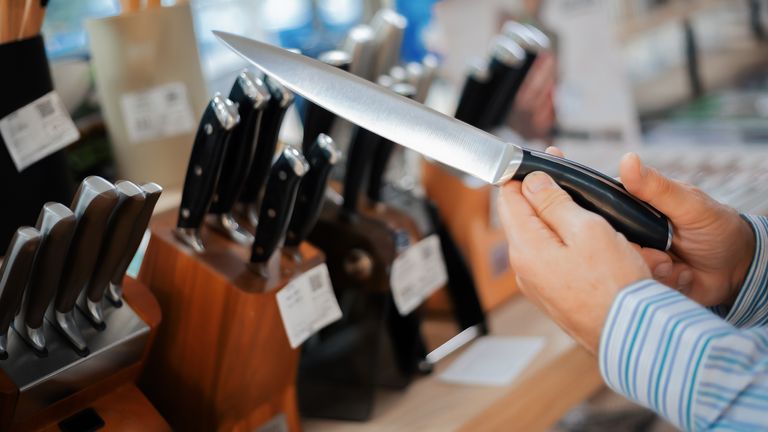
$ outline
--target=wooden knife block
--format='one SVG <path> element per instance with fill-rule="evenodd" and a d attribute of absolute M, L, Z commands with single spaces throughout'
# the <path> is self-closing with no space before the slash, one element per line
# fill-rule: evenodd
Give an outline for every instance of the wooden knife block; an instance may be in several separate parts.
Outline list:
<path fill-rule="evenodd" d="M 509 266 L 506 237 L 501 227 L 494 227 L 491 223 L 491 186 L 476 188 L 469 187 L 462 180 L 438 165 L 424 161 L 422 174 L 423 182 L 427 194 L 437 206 L 446 226 L 464 255 L 471 269 L 483 309 L 489 311 L 508 300 L 517 293 L 515 275 Z M 443 292 L 439 292 L 427 302 L 428 309 L 443 311 L 446 307 L 447 298 Z"/>
<path fill-rule="evenodd" d="M 7 375 L 0 369 L 0 431 L 17 431 L 58 430 L 57 423 L 87 408 L 93 408 L 104 421 L 106 430 L 128 428 L 150 432 L 170 431 L 170 427 L 136 388 L 135 384 L 143 368 L 161 320 L 161 314 L 159 305 L 147 287 L 132 278 L 126 277 L 123 285 L 124 299 L 136 313 L 150 328 L 149 342 L 140 360 L 124 369 L 116 370 L 106 378 L 66 398 L 54 403 L 30 418 L 20 419 L 11 424 L 19 390 Z"/>
<path fill-rule="evenodd" d="M 300 430 L 300 423 L 296 400 L 296 384 L 299 350 L 291 348 L 284 330 L 276 299 L 277 292 L 296 276 L 322 263 L 325 258 L 321 252 L 305 243 L 301 245 L 300 251 L 304 258 L 299 265 L 277 253 L 271 265 L 280 260 L 280 270 L 267 279 L 256 275 L 247 266 L 250 250 L 212 232 L 203 237 L 206 247 L 205 253 L 199 255 L 180 243 L 172 234 L 177 218 L 177 209 L 155 216 L 151 224 L 151 237 L 139 278 L 154 292 L 162 308 L 164 320 L 140 383 L 144 391 L 176 430 L 254 430 L 282 414 L 289 430 Z"/>

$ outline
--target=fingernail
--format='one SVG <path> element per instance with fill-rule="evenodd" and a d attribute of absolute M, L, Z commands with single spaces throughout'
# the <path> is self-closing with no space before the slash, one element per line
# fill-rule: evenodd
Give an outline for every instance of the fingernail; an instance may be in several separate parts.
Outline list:
<path fill-rule="evenodd" d="M 644 163 L 642 161 L 637 153 L 632 153 L 634 158 L 636 159 L 640 167 L 640 173 L 641 177 L 645 178 L 648 172 L 648 169 Z"/>
<path fill-rule="evenodd" d="M 550 188 L 555 186 L 554 181 L 547 175 L 541 172 L 534 172 L 525 177 L 524 182 L 523 182 L 527 190 L 532 193 L 536 193 L 546 188 Z"/>
<path fill-rule="evenodd" d="M 677 284 L 678 288 L 682 290 L 689 288 L 693 280 L 693 274 L 690 270 L 685 270 L 679 274 Z"/>
<path fill-rule="evenodd" d="M 672 273 L 673 269 L 673 265 L 670 263 L 664 263 L 657 266 L 653 271 L 654 278 L 661 279 L 667 277 Z"/>

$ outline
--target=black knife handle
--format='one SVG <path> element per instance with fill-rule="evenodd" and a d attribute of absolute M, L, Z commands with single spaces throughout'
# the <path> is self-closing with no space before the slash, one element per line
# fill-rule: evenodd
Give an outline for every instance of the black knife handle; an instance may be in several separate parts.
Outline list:
<path fill-rule="evenodd" d="M 343 209 L 347 215 L 352 215 L 356 213 L 358 208 L 359 197 L 363 189 L 363 183 L 369 176 L 371 163 L 375 150 L 382 138 L 378 135 L 361 127 L 356 127 L 352 142 L 349 147 L 344 179 L 343 192 Z"/>
<path fill-rule="evenodd" d="M 101 301 L 102 297 L 115 270 L 119 265 L 124 253 L 135 222 L 144 206 L 145 196 L 141 188 L 129 181 L 120 181 L 115 184 L 118 195 L 118 203 L 110 216 L 95 268 L 86 288 L 87 298 L 95 303 Z"/>
<path fill-rule="evenodd" d="M 141 186 L 145 196 L 144 205 L 134 223 L 122 257 L 111 278 L 111 282 L 116 285 L 121 285 L 125 274 L 143 238 L 155 207 L 163 191 L 162 187 L 155 183 L 148 183 Z"/>
<path fill-rule="evenodd" d="M 239 117 L 236 106 L 228 99 L 218 94 L 213 97 L 202 116 L 194 142 L 189 161 L 183 189 L 177 228 L 198 230 L 210 205 L 220 172 L 229 137 L 229 133 L 239 121 Z"/>
<path fill-rule="evenodd" d="M 493 54 L 489 64 L 488 95 L 482 115 L 478 123 L 478 128 L 489 129 L 494 126 L 494 120 L 500 116 L 502 112 L 506 112 L 510 102 L 507 98 L 511 87 L 515 86 L 519 78 L 526 55 L 525 51 L 511 39 L 504 36 L 499 36 L 494 40 L 492 48 Z"/>
<path fill-rule="evenodd" d="M 341 156 L 332 139 L 328 136 L 322 133 L 317 136 L 314 145 L 304 154 L 309 166 L 309 170 L 300 183 L 291 218 L 287 229 L 285 243 L 285 247 L 296 247 L 308 236 L 320 216 L 328 178 L 332 168 L 337 163 Z"/>
<path fill-rule="evenodd" d="M 284 237 L 290 220 L 296 198 L 298 188 L 301 178 L 309 171 L 309 166 L 306 160 L 297 150 L 290 147 L 286 147 L 273 165 L 267 182 L 266 189 L 259 213 L 259 220 L 254 237 L 250 262 L 255 263 L 264 263 L 268 261 Z"/>
<path fill-rule="evenodd" d="M 240 202 L 252 204 L 259 202 L 262 196 L 263 190 L 270 172 L 270 167 L 275 155 L 280 130 L 285 114 L 294 100 L 294 95 L 279 83 L 265 76 L 264 81 L 272 97 L 263 111 L 260 128 L 258 132 L 256 150 L 249 174 L 239 198 Z"/>
<path fill-rule="evenodd" d="M 256 138 L 260 125 L 263 110 L 271 97 L 269 91 L 261 78 L 244 69 L 238 76 L 229 94 L 229 99 L 236 104 L 241 121 L 232 129 L 221 172 L 212 201 L 209 212 L 215 214 L 221 214 L 230 213 L 242 189 L 252 164 L 256 148 Z"/>
<path fill-rule="evenodd" d="M 531 172 L 540 171 L 547 173 L 582 207 L 603 217 L 618 231 L 625 235 L 628 240 L 641 246 L 662 250 L 668 250 L 672 241 L 672 230 L 667 218 L 656 209 L 632 196 L 619 182 L 592 169 L 569 160 L 531 150 L 523 150 L 523 158 L 513 177 L 517 180 L 521 180 Z"/>
<path fill-rule="evenodd" d="M 302 143 L 302 150 L 305 155 L 314 144 L 317 137 L 321 134 L 329 134 L 334 122 L 336 115 L 319 106 L 306 100 L 306 109 L 304 119 L 304 129 Z M 325 52 L 318 56 L 318 60 L 322 62 L 338 68 L 345 71 L 349 71 L 351 60 L 350 55 L 343 51 L 334 50 Z"/>
<path fill-rule="evenodd" d="M 464 86 L 462 90 L 454 117 L 457 119 L 473 126 L 477 126 L 479 120 L 484 106 L 487 101 L 487 93 L 489 77 L 489 73 L 487 64 L 479 62 L 475 62 L 470 65 L 470 70 L 465 80 Z"/>
<path fill-rule="evenodd" d="M 6 252 L 5 259 L 0 269 L 0 336 L 6 335 L 12 321 L 20 307 L 24 291 L 28 283 L 35 258 L 42 236 L 37 229 L 29 227 L 20 227 L 15 233 Z"/>
<path fill-rule="evenodd" d="M 90 176 L 82 182 L 75 196 L 71 207 L 77 220 L 75 229 L 67 256 L 58 291 L 54 303 L 56 311 L 63 313 L 69 313 L 74 307 L 78 296 L 85 286 L 93 271 L 109 218 L 119 199 L 114 185 L 100 177 Z"/>
<path fill-rule="evenodd" d="M 49 202 L 44 205 L 38 217 L 36 227 L 43 236 L 35 263 L 35 270 L 32 274 L 27 291 L 26 303 L 24 310 L 25 324 L 34 330 L 41 327 L 47 307 L 54 298 L 59 283 L 70 243 L 75 230 L 76 220 L 74 213 L 64 204 Z"/>

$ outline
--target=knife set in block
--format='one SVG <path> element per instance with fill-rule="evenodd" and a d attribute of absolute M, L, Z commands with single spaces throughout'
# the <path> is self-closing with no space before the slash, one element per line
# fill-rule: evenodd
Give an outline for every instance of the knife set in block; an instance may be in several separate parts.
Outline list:
<path fill-rule="evenodd" d="M 143 236 L 161 189 L 152 183 L 140 187 L 126 180 L 113 184 L 99 177 L 88 177 L 81 184 L 70 207 L 50 201 L 42 207 L 36 225 L 18 228 L 9 244 L 0 270 L 0 409 L 0 428 L 34 429 L 55 422 L 86 408 L 92 401 L 105 396 L 120 385 L 132 386 L 142 367 L 161 316 L 156 302 L 146 287 L 128 278 L 124 286 L 125 272 Z"/>

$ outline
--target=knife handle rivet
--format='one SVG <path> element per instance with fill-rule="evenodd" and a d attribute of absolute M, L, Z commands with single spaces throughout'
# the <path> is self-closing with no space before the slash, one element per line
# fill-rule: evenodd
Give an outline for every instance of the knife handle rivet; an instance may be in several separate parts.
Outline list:
<path fill-rule="evenodd" d="M 201 166 L 199 165 L 195 165 L 194 170 L 194 172 L 196 176 L 200 176 L 203 174 L 203 170 Z"/>
<path fill-rule="evenodd" d="M 213 126 L 209 123 L 208 122 L 205 126 L 205 132 L 207 135 L 211 135 L 213 131 Z"/>
<path fill-rule="evenodd" d="M 190 213 L 189 209 L 185 208 L 182 208 L 181 211 L 181 216 L 186 219 L 187 218 L 189 218 L 190 214 Z"/>
<path fill-rule="evenodd" d="M 270 208 L 269 210 L 268 208 L 267 214 L 270 218 L 274 218 L 276 216 L 276 212 L 275 210 Z"/>
<path fill-rule="evenodd" d="M 278 176 L 281 181 L 285 181 L 287 179 L 287 175 L 285 171 L 280 171 L 278 174 Z"/>

